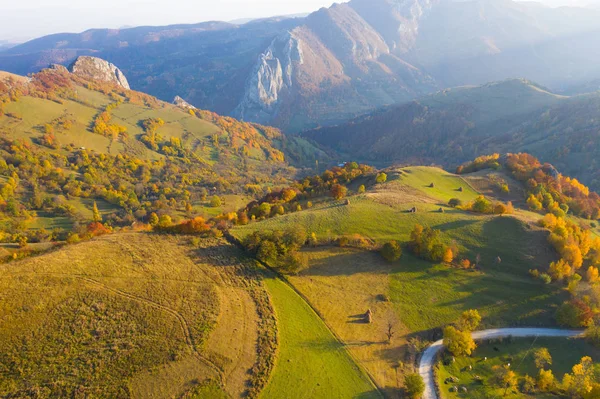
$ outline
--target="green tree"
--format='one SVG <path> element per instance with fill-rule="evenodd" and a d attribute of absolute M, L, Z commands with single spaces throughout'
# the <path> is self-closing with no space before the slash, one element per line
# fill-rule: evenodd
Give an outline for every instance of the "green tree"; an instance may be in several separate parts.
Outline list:
<path fill-rule="evenodd" d="M 444 345 L 453 355 L 458 356 L 469 356 L 476 349 L 476 345 L 474 341 L 470 332 L 466 331 L 464 332 L 457 329 L 453 326 L 447 326 L 444 330 L 444 340 L 443 338 Z"/>
<path fill-rule="evenodd" d="M 366 191 L 365 185 L 360 185 L 357 192 L 359 193 L 357 194 L 364 194 Z"/>
<path fill-rule="evenodd" d="M 385 183 L 387 180 L 387 174 L 382 172 L 376 176 L 376 182 L 382 184 L 380 183 Z"/>
<path fill-rule="evenodd" d="M 407 396 L 412 399 L 416 399 L 420 398 L 423 394 L 425 390 L 425 384 L 422 377 L 417 373 L 412 373 L 405 376 L 405 380 L 404 383 Z"/>
<path fill-rule="evenodd" d="M 400 245 L 397 241 L 391 241 L 386 243 L 385 243 L 381 249 L 381 254 L 388 262 L 393 262 L 401 258 L 402 253 L 402 249 Z"/>
<path fill-rule="evenodd" d="M 257 259 L 263 262 L 268 264 L 272 264 L 276 261 L 278 257 L 278 253 L 276 245 L 272 241 L 266 240 L 261 243 L 257 253 Z"/>
<path fill-rule="evenodd" d="M 448 205 L 451 207 L 455 208 L 462 205 L 463 204 L 461 200 L 457 198 L 453 198 L 449 200 Z"/>
<path fill-rule="evenodd" d="M 219 196 L 215 195 L 216 196 L 213 196 L 210 202 L 210 206 L 214 208 L 221 207 L 222 203 L 222 202 Z"/>

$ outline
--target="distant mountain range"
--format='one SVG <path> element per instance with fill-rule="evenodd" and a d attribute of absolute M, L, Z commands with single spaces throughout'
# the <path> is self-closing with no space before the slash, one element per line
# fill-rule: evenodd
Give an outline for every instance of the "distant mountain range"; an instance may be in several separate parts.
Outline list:
<path fill-rule="evenodd" d="M 323 128 L 307 132 L 302 134 L 320 145 L 338 151 L 340 158 L 361 160 L 377 164 L 386 164 L 432 163 L 453 168 L 482 154 L 514 152 L 527 152 L 553 164 L 567 174 L 575 176 L 596 189 L 600 188 L 600 148 L 597 143 L 600 138 L 600 93 L 569 97 L 556 95 L 529 81 L 515 79 L 473 87 L 464 87 L 444 90 L 420 100 L 401 105 L 389 107 L 338 126 Z"/>
<path fill-rule="evenodd" d="M 34 72 L 52 63 L 70 64 L 78 55 L 97 55 L 118 66 L 128 77 L 132 88 L 146 92 L 168 101 L 178 95 L 195 106 L 247 120 L 277 126 L 291 132 L 322 126 L 338 124 L 383 106 L 412 100 L 447 87 L 482 83 L 517 77 L 527 78 L 549 87 L 556 92 L 589 87 L 588 83 L 600 78 L 600 25 L 600 11 L 580 8 L 549 8 L 536 3 L 519 3 L 508 0 L 353 0 L 347 3 L 324 8 L 302 18 L 275 18 L 252 21 L 242 25 L 220 22 L 162 27 L 142 27 L 120 30 L 92 30 L 79 34 L 60 34 L 43 37 L 4 51 L 0 55 L 0 69 L 21 74 Z"/>

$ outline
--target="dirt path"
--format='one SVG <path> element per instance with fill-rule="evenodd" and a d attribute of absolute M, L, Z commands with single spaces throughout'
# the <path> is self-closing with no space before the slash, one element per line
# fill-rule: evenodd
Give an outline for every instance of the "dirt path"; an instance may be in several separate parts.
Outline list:
<path fill-rule="evenodd" d="M 508 337 L 510 336 L 519 338 L 530 337 L 563 337 L 567 338 L 580 336 L 583 331 L 557 329 L 535 328 L 507 328 L 503 329 L 495 329 L 479 331 L 473 333 L 473 338 L 477 340 Z M 419 368 L 419 372 L 425 383 L 425 391 L 421 399 L 439 399 L 436 390 L 433 369 L 435 362 L 436 356 L 443 348 L 443 341 L 439 340 L 426 349 L 420 361 Z"/>

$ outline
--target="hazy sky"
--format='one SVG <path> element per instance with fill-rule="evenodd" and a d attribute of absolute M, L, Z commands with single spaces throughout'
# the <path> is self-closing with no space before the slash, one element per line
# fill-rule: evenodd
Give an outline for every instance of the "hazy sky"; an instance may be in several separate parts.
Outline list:
<path fill-rule="evenodd" d="M 48 34 L 63 32 L 80 32 L 92 28 L 118 28 L 124 26 L 155 25 L 163 25 L 179 23 L 195 23 L 210 20 L 221 20 L 226 21 L 244 18 L 254 18 L 314 11 L 323 6 L 330 6 L 335 0 L 0 0 L 0 40 L 22 41 Z M 540 0 L 552 5 L 594 2 L 600 0 Z"/>
<path fill-rule="evenodd" d="M 254 18 L 314 11 L 323 6 L 330 6 L 335 0 L 92 0 L 0 0 L 0 40 L 22 40 L 59 32 L 79 32 L 92 28 L 116 28 L 124 26 L 155 25 L 163 25 L 179 23 L 193 23 L 211 20 L 233 20 L 243 18 Z"/>

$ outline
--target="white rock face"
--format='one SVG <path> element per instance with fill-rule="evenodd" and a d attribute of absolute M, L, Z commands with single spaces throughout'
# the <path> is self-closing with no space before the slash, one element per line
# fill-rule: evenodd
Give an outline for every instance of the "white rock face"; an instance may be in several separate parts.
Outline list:
<path fill-rule="evenodd" d="M 87 56 L 79 56 L 69 68 L 69 71 L 74 74 L 86 78 L 114 83 L 128 90 L 131 90 L 129 84 L 125 76 L 119 68 L 105 60 L 99 58 Z"/>
<path fill-rule="evenodd" d="M 234 111 L 234 115 L 240 119 L 257 122 L 263 122 L 271 119 L 276 113 L 283 92 L 291 89 L 294 83 L 294 71 L 295 65 L 303 63 L 301 43 L 290 31 L 272 40 L 271 44 L 259 57 L 251 75 L 247 81 L 243 99 Z"/>
<path fill-rule="evenodd" d="M 418 35 L 420 21 L 425 17 L 436 1 L 437 0 L 393 0 L 392 3 L 396 11 L 401 18 L 401 22 L 398 28 L 398 32 L 405 49 L 408 49 L 412 47 Z"/>
<path fill-rule="evenodd" d="M 180 96 L 176 96 L 173 101 L 173 104 L 179 107 L 180 108 L 187 110 L 196 110 L 197 108 L 190 104 L 182 98 Z"/>

